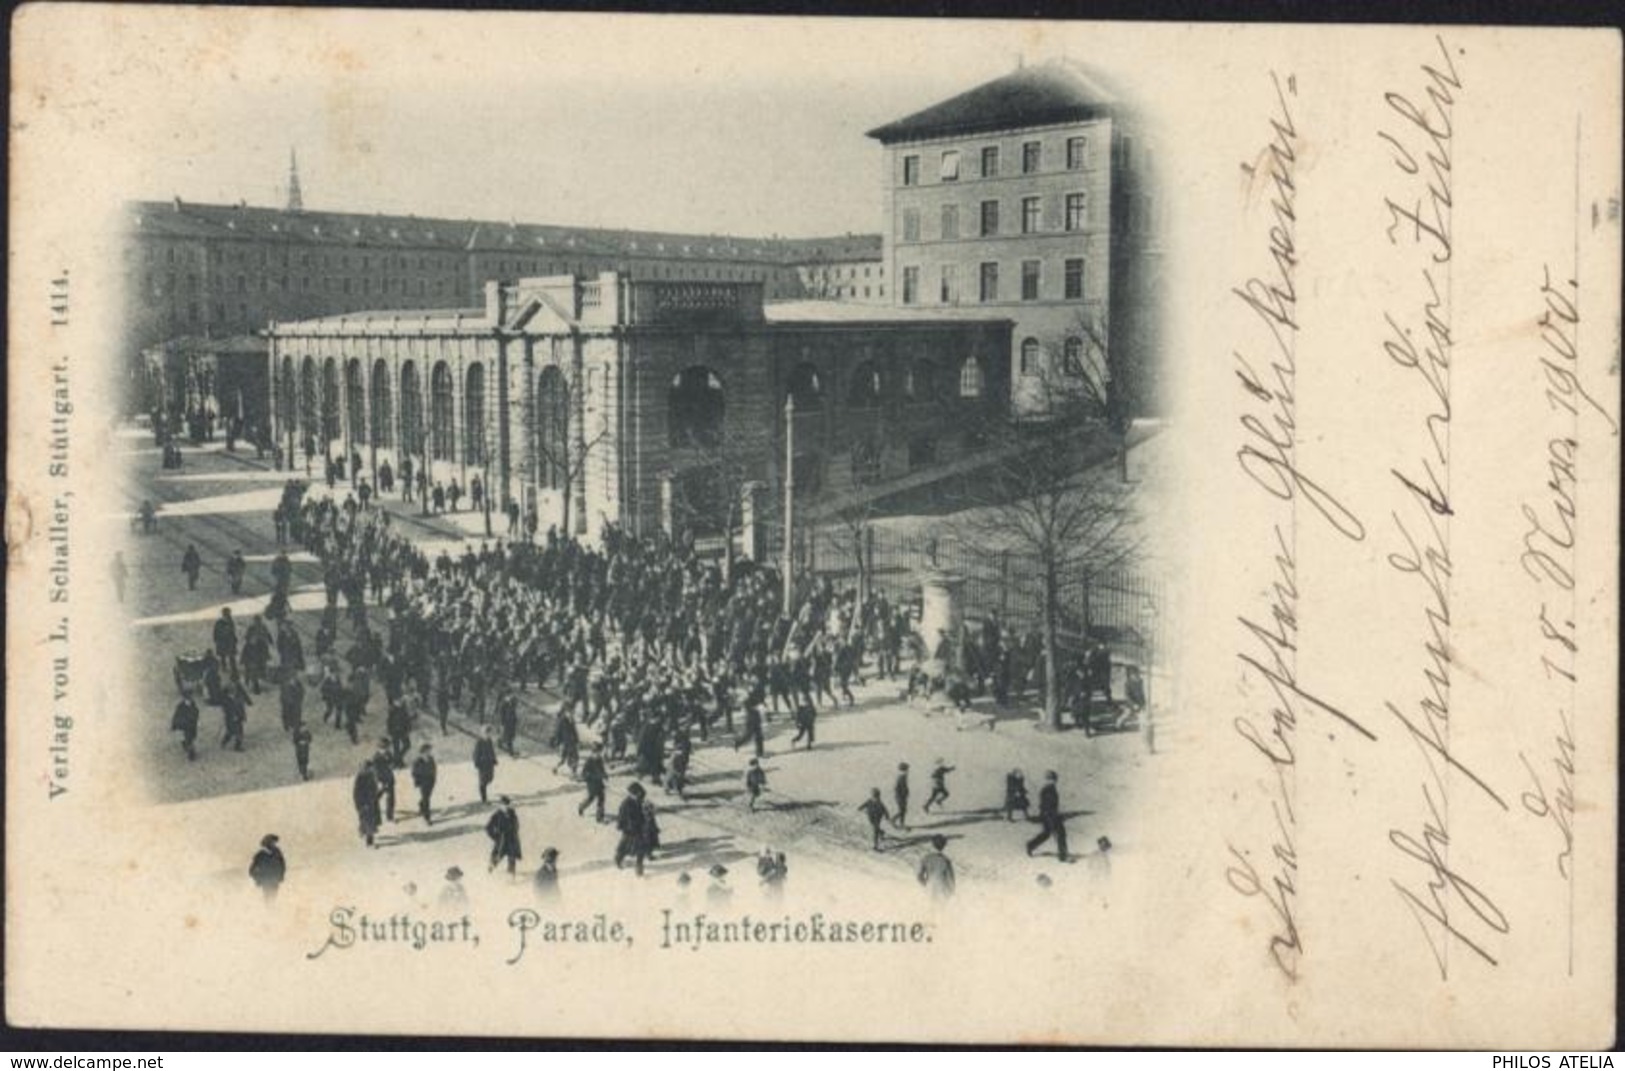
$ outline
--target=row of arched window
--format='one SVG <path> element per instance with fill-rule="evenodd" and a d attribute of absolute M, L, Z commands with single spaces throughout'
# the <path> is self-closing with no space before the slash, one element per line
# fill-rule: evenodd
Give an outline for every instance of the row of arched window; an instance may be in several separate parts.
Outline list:
<path fill-rule="evenodd" d="M 395 447 L 394 393 L 388 363 L 381 358 L 372 363 L 369 385 L 360 360 L 353 358 L 343 364 L 342 381 L 338 359 L 330 357 L 319 363 L 314 357 L 306 357 L 296 365 L 293 356 L 285 356 L 278 371 L 281 420 L 285 428 L 297 431 L 307 451 L 318 451 L 344 435 L 340 404 L 357 446 Z M 447 361 L 437 361 L 430 373 L 428 424 L 425 428 L 423 394 L 417 364 L 409 359 L 400 366 L 400 445 L 405 454 L 421 454 L 426 436 L 431 456 L 437 460 L 458 461 L 453 373 Z M 477 465 L 486 464 L 486 383 L 483 363 L 474 362 L 464 372 L 462 461 Z"/>
<path fill-rule="evenodd" d="M 1042 348 L 1037 338 L 1027 337 L 1020 343 L 1018 371 L 1023 376 L 1038 375 L 1041 369 Z M 1069 336 L 1063 342 L 1063 371 L 1070 376 L 1082 376 L 1084 372 L 1084 343 L 1081 337 Z"/>

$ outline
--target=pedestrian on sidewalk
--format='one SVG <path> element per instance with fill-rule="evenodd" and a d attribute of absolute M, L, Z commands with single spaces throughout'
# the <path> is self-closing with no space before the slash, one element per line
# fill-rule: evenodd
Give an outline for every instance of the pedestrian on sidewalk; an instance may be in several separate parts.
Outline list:
<path fill-rule="evenodd" d="M 195 743 L 198 731 L 200 714 L 196 703 L 189 690 L 183 692 L 176 706 L 172 717 L 171 731 L 182 733 L 182 747 L 189 761 L 194 761 L 196 757 Z"/>
<path fill-rule="evenodd" d="M 948 774 L 954 771 L 955 767 L 947 765 L 942 758 L 938 758 L 930 775 L 932 790 L 922 808 L 923 812 L 929 812 L 934 804 L 939 806 L 947 801 L 950 795 L 946 785 L 946 778 Z"/>
<path fill-rule="evenodd" d="M 473 754 L 473 762 L 477 772 L 479 794 L 482 803 L 488 802 L 487 791 L 493 779 L 498 760 L 491 727 L 488 725 L 483 727 L 482 735 L 476 742 Z"/>
<path fill-rule="evenodd" d="M 501 796 L 499 808 L 491 816 L 487 823 L 486 830 L 488 837 L 493 841 L 488 870 L 494 871 L 499 863 L 505 861 L 510 878 L 515 874 L 518 861 L 522 858 L 519 817 L 508 796 Z"/>
<path fill-rule="evenodd" d="M 1026 821 L 1031 819 L 1029 798 L 1023 771 L 1014 768 L 1006 777 L 1003 809 L 1008 821 L 1013 821 L 1014 813 L 1019 810 Z"/>
<path fill-rule="evenodd" d="M 765 771 L 760 765 L 759 759 L 752 758 L 749 762 L 745 778 L 745 785 L 748 795 L 748 809 L 754 812 L 757 808 L 759 798 L 769 785 Z"/>
<path fill-rule="evenodd" d="M 413 783 L 419 794 L 419 811 L 427 826 L 432 824 L 432 794 L 436 784 L 438 773 L 437 764 L 432 752 L 432 745 L 426 742 L 421 745 L 419 756 L 414 760 L 411 772 Z"/>
<path fill-rule="evenodd" d="M 881 796 L 881 791 L 878 787 L 872 789 L 869 798 L 859 805 L 858 810 L 864 814 L 870 823 L 872 834 L 872 847 L 875 852 L 881 851 L 882 840 L 885 836 L 883 825 L 889 817 Z"/>
<path fill-rule="evenodd" d="M 1065 862 L 1069 861 L 1066 832 L 1059 802 L 1057 773 L 1052 770 L 1045 773 L 1045 783 L 1039 793 L 1039 820 L 1042 825 L 1040 833 L 1027 842 L 1026 851 L 1030 857 L 1037 848 L 1053 837 L 1056 841 L 1060 861 Z"/>
<path fill-rule="evenodd" d="M 586 787 L 586 797 L 578 807 L 578 815 L 584 814 L 589 807 L 595 807 L 595 821 L 602 823 L 605 817 L 607 773 L 603 756 L 603 743 L 595 742 L 588 757 L 583 764 L 581 777 Z"/>
<path fill-rule="evenodd" d="M 294 730 L 292 738 L 295 754 L 296 764 L 301 780 L 306 781 L 310 780 L 310 761 L 312 741 L 312 734 L 309 728 L 301 721 Z"/>
<path fill-rule="evenodd" d="M 907 829 L 907 811 L 911 792 L 909 780 L 909 764 L 905 761 L 899 763 L 893 791 L 895 809 L 892 819 L 895 828 Z"/>
<path fill-rule="evenodd" d="M 371 760 L 361 763 L 352 785 L 352 800 L 357 813 L 359 832 L 368 847 L 375 847 L 375 837 L 381 824 L 379 808 L 379 787 Z"/>
<path fill-rule="evenodd" d="M 201 558 L 195 546 L 189 542 L 183 555 L 181 570 L 187 579 L 188 590 L 195 590 L 202 565 Z"/>

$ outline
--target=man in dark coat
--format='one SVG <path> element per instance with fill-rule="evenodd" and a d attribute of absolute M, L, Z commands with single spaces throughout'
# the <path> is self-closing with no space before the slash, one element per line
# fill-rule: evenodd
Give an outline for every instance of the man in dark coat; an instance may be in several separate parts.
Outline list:
<path fill-rule="evenodd" d="M 559 759 L 552 771 L 557 774 L 561 767 L 568 767 L 573 777 L 576 773 L 579 763 L 579 733 L 571 716 L 567 713 L 561 713 L 557 719 L 555 730 L 550 743 L 558 749 Z"/>
<path fill-rule="evenodd" d="M 488 789 L 494 777 L 494 771 L 498 763 L 495 745 L 490 726 L 486 726 L 481 737 L 476 742 L 473 754 L 473 761 L 478 777 L 478 786 L 481 802 L 488 802 Z"/>
<path fill-rule="evenodd" d="M 517 697 L 505 688 L 497 704 L 497 712 L 502 734 L 501 747 L 512 757 L 517 757 L 515 746 L 518 724 Z M 477 683 L 484 678 L 475 678 Z"/>
<path fill-rule="evenodd" d="M 815 736 L 816 709 L 811 702 L 803 701 L 799 702 L 794 711 L 794 722 L 797 731 L 791 742 L 792 747 L 805 737 L 806 741 L 806 747 L 809 751 L 814 744 Z"/>
<path fill-rule="evenodd" d="M 240 549 L 234 551 L 230 558 L 226 561 L 225 573 L 228 584 L 233 594 L 240 594 L 246 570 L 246 562 Z"/>
<path fill-rule="evenodd" d="M 921 810 L 928 812 L 934 804 L 940 806 L 948 800 L 950 794 L 946 786 L 946 778 L 948 774 L 954 771 L 955 767 L 946 764 L 944 760 L 938 758 L 935 763 L 930 776 L 932 784 L 932 790 Z"/>
<path fill-rule="evenodd" d="M 258 694 L 261 690 L 271 658 L 272 641 L 269 630 L 264 623 L 263 618 L 256 617 L 246 631 L 242 649 L 242 662 L 245 682 L 254 694 Z"/>
<path fill-rule="evenodd" d="M 182 733 L 182 747 L 189 761 L 196 760 L 195 743 L 199 726 L 199 710 L 189 691 L 183 693 L 176 706 L 172 718 L 171 731 Z"/>
<path fill-rule="evenodd" d="M 234 745 L 235 750 L 242 751 L 246 724 L 248 695 L 239 682 L 234 680 L 224 686 L 221 703 L 224 726 L 221 747 L 225 748 L 228 744 Z"/>
<path fill-rule="evenodd" d="M 181 568 L 183 573 L 187 577 L 188 590 L 195 590 L 202 565 L 201 558 L 194 544 L 188 544 L 183 556 Z"/>
<path fill-rule="evenodd" d="M 371 760 L 375 778 L 383 801 L 383 814 L 385 819 L 391 822 L 395 821 L 396 783 L 394 767 L 389 753 L 387 740 L 380 742 L 379 746 Z"/>
<path fill-rule="evenodd" d="M 305 691 L 305 686 L 299 674 L 290 672 L 283 681 L 279 689 L 279 695 L 282 721 L 285 731 L 294 731 L 303 724 L 303 706 Z"/>
<path fill-rule="evenodd" d="M 286 860 L 278 845 L 279 837 L 274 834 L 268 834 L 261 840 L 261 846 L 252 859 L 249 871 L 249 875 L 268 903 L 274 900 L 286 874 Z"/>
<path fill-rule="evenodd" d="M 614 856 L 615 866 L 620 869 L 629 855 L 634 859 L 637 875 L 642 876 L 645 861 L 649 852 L 642 804 L 645 793 L 641 784 L 635 781 L 628 786 L 626 796 L 619 807 L 616 822 L 620 837 Z"/>
<path fill-rule="evenodd" d="M 411 711 L 403 700 L 397 699 L 390 702 L 386 718 L 386 729 L 390 745 L 391 759 L 397 768 L 404 766 L 406 756 L 410 750 Z"/>
<path fill-rule="evenodd" d="M 1045 783 L 1039 794 L 1039 820 L 1042 826 L 1041 832 L 1026 843 L 1027 854 L 1031 856 L 1037 848 L 1053 836 L 1056 840 L 1059 860 L 1063 862 L 1069 861 L 1066 832 L 1059 803 L 1058 788 L 1058 774 L 1054 771 L 1048 771 L 1045 776 Z"/>
<path fill-rule="evenodd" d="M 746 701 L 743 733 L 735 739 L 734 748 L 737 752 L 739 747 L 747 742 L 753 743 L 756 757 L 761 758 L 765 755 L 763 721 L 763 716 L 760 701 L 753 695 Z"/>
<path fill-rule="evenodd" d="M 492 842 L 489 869 L 494 871 L 500 861 L 506 860 L 507 871 L 511 876 L 515 874 L 518 860 L 522 858 L 518 816 L 508 796 L 502 796 L 498 810 L 493 813 L 487 823 L 486 831 Z"/>
<path fill-rule="evenodd" d="M 603 757 L 603 743 L 594 743 L 591 753 L 583 764 L 581 773 L 582 779 L 586 786 L 587 795 L 578 808 L 578 815 L 584 814 L 589 807 L 595 806 L 595 820 L 602 824 L 605 816 L 607 773 Z"/>
<path fill-rule="evenodd" d="M 361 764 L 352 786 L 352 800 L 358 816 L 359 832 L 368 847 L 375 847 L 375 836 L 381 823 L 379 808 L 379 789 L 372 762 L 368 761 Z"/>
<path fill-rule="evenodd" d="M 414 760 L 411 771 L 412 780 L 419 793 L 419 805 L 420 813 L 426 824 L 432 824 L 431 799 L 437 778 L 437 763 L 433 756 L 431 744 L 426 742 L 421 746 L 419 756 Z"/>
<path fill-rule="evenodd" d="M 229 607 L 223 607 L 213 627 L 213 640 L 215 652 L 223 673 L 230 676 L 236 676 L 238 671 L 237 665 L 238 637 L 235 625 Z"/>
<path fill-rule="evenodd" d="M 907 811 L 910 797 L 909 766 L 908 762 L 900 762 L 893 790 L 895 809 L 892 816 L 893 826 L 900 829 L 906 829 Z"/>

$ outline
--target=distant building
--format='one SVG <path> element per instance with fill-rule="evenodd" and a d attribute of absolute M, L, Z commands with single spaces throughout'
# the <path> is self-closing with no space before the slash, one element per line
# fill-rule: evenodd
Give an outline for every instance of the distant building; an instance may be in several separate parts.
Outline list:
<path fill-rule="evenodd" d="M 133 202 L 126 206 L 123 273 L 127 308 L 124 362 L 133 377 L 139 368 L 139 355 L 150 347 L 181 337 L 221 338 L 261 331 L 270 322 L 373 309 L 412 309 L 480 304 L 487 279 L 616 271 L 641 280 L 758 283 L 769 300 L 842 295 L 858 301 L 867 289 L 878 302 L 886 299 L 878 235 L 820 239 L 767 239 L 304 210 L 296 162 L 290 155 L 289 205 L 286 209 L 182 202 Z"/>
<path fill-rule="evenodd" d="M 981 446 L 977 430 L 1008 415 L 1010 323 L 984 315 L 819 301 L 763 303 L 763 281 L 678 281 L 606 271 L 595 276 L 556 275 L 487 284 L 482 307 L 428 311 L 380 310 L 271 325 L 269 361 L 275 441 L 299 465 L 359 453 L 365 470 L 410 457 L 420 472 L 426 459 L 436 481 L 468 483 L 473 475 L 526 510 L 534 507 L 542 526 L 565 523 L 576 534 L 595 532 L 607 520 L 635 530 L 715 534 L 731 515 L 775 513 L 785 482 L 787 399 L 794 398 L 793 469 L 798 498 L 822 501 L 921 477 Z"/>
<path fill-rule="evenodd" d="M 1156 335 L 1155 300 L 1161 285 L 1161 249 L 1150 183 L 1151 152 L 1140 126 L 1118 97 L 1076 64 L 1060 61 L 1016 71 L 868 132 L 885 147 L 887 184 L 884 224 L 885 265 L 895 304 L 909 308 L 975 307 L 1014 321 L 1012 391 L 1019 412 L 1042 410 L 1050 385 L 1110 364 L 1139 413 L 1152 406 Z"/>

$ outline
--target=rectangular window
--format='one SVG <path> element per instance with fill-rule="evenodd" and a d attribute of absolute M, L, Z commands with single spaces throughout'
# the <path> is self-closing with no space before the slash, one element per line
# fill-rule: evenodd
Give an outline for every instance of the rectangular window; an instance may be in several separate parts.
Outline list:
<path fill-rule="evenodd" d="M 957 265 L 948 264 L 941 267 L 940 299 L 943 304 L 957 304 L 959 300 L 957 273 Z"/>
<path fill-rule="evenodd" d="M 939 176 L 941 181 L 946 182 L 959 181 L 959 165 L 960 155 L 957 150 L 947 150 L 942 153 L 940 172 Z"/>
<path fill-rule="evenodd" d="M 902 219 L 902 240 L 909 242 L 918 242 L 920 237 L 920 215 L 918 209 L 908 208 L 903 210 Z"/>
<path fill-rule="evenodd" d="M 1081 300 L 1084 295 L 1084 260 L 1080 258 L 1067 258 L 1064 265 L 1064 298 L 1070 300 Z"/>
<path fill-rule="evenodd" d="M 993 302 L 998 300 L 999 271 L 997 262 L 987 262 L 980 265 L 980 301 L 985 302 Z"/>
<path fill-rule="evenodd" d="M 903 268 L 903 292 L 902 296 L 903 304 L 916 304 L 918 300 L 919 269 L 916 265 Z"/>
<path fill-rule="evenodd" d="M 1040 287 L 1040 260 L 1024 260 L 1022 264 L 1022 300 L 1027 301 L 1038 300 Z"/>
<path fill-rule="evenodd" d="M 1022 233 L 1027 234 L 1036 233 L 1040 228 L 1041 209 L 1040 198 L 1034 196 L 1022 198 Z"/>
<path fill-rule="evenodd" d="M 946 240 L 954 240 L 959 238 L 959 217 L 957 204 L 946 204 L 941 207 L 941 239 Z"/>
<path fill-rule="evenodd" d="M 1069 231 L 1076 231 L 1084 228 L 1087 216 L 1087 207 L 1086 194 L 1080 192 L 1067 194 L 1065 200 L 1065 229 Z"/>
<path fill-rule="evenodd" d="M 903 158 L 903 186 L 916 186 L 919 181 L 919 168 L 920 158 L 916 155 L 908 155 Z"/>
<path fill-rule="evenodd" d="M 1087 138 L 1082 136 L 1075 136 L 1067 139 L 1066 148 L 1066 165 L 1068 170 L 1075 171 L 1083 170 L 1086 166 L 1087 152 Z"/>
<path fill-rule="evenodd" d="M 1023 143 L 1022 150 L 1022 174 L 1033 174 L 1040 171 L 1042 142 L 1038 141 L 1028 141 Z"/>
<path fill-rule="evenodd" d="M 999 202 L 995 200 L 982 201 L 980 207 L 980 233 L 982 237 L 997 236 L 999 229 Z"/>
<path fill-rule="evenodd" d="M 992 178 L 997 176 L 999 171 L 999 150 L 997 146 L 989 146 L 981 149 L 981 177 L 986 178 Z"/>

